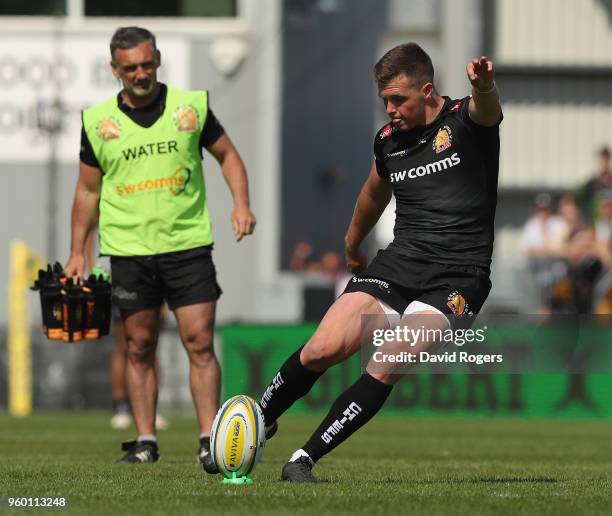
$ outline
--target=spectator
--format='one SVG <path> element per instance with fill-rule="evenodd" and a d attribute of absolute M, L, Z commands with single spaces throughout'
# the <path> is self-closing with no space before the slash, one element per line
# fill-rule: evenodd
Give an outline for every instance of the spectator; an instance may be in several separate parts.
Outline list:
<path fill-rule="evenodd" d="M 327 277 L 334 283 L 335 291 L 335 298 L 339 297 L 344 291 L 352 275 L 345 269 L 343 261 L 339 253 L 331 251 L 324 253 L 321 259 L 321 266 L 323 274 Z"/>
<path fill-rule="evenodd" d="M 565 254 L 564 250 L 571 235 L 580 229 L 584 227 L 582 216 L 574 195 L 566 194 L 560 198 L 558 209 L 558 214 L 564 226 L 561 231 L 562 242 L 555 244 L 561 246 L 562 250 L 562 254 Z"/>
<path fill-rule="evenodd" d="M 561 216 L 554 215 L 552 209 L 552 200 L 549 194 L 545 193 L 540 193 L 535 200 L 534 211 L 532 215 L 525 224 L 522 238 L 523 246 L 528 256 L 537 258 L 544 257 L 560 256 L 564 254 L 565 240 L 568 235 L 567 224 Z M 565 212 L 570 212 L 566 208 Z"/>
<path fill-rule="evenodd" d="M 598 206 L 598 220 L 595 227 L 597 242 L 604 247 L 609 247 L 612 240 L 612 190 L 601 196 Z"/>
<path fill-rule="evenodd" d="M 576 195 L 586 214 L 588 220 L 595 224 L 598 219 L 599 215 L 598 204 L 602 198 L 612 196 L 612 172 L 610 151 L 608 147 L 604 147 L 598 152 L 599 164 L 599 168 L 587 182 L 579 188 Z"/>
<path fill-rule="evenodd" d="M 610 193 L 599 203 L 599 211 L 600 217 L 595 228 L 598 252 L 606 271 L 603 276 L 595 286 L 594 303 L 595 301 L 595 313 L 601 315 L 612 315 L 612 193 Z"/>
<path fill-rule="evenodd" d="M 312 245 L 303 239 L 302 241 L 297 242 L 290 257 L 289 268 L 292 272 L 305 272 L 312 269 L 315 262 L 313 260 L 313 250 Z"/>
<path fill-rule="evenodd" d="M 554 283 L 565 274 L 566 270 L 562 259 L 565 253 L 565 244 L 568 233 L 568 222 L 558 215 L 553 215 L 552 208 L 552 200 L 549 194 L 541 193 L 535 198 L 534 212 L 524 226 L 522 238 L 523 247 L 528 257 L 528 267 L 539 292 L 540 313 L 550 313 L 551 307 L 552 288 Z M 564 207 L 564 211 L 570 213 L 570 209 Z"/>
<path fill-rule="evenodd" d="M 573 312 L 580 314 L 593 314 L 593 298 L 595 286 L 603 271 L 603 265 L 598 248 L 594 229 L 589 227 L 578 231 L 572 235 L 568 244 L 568 263 L 569 269 L 568 274 L 572 287 L 572 294 Z"/>

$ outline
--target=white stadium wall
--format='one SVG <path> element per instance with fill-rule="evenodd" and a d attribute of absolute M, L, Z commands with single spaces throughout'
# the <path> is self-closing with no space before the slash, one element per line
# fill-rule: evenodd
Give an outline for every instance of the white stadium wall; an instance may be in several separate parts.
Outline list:
<path fill-rule="evenodd" d="M 502 145 L 500 157 L 500 187 L 559 188 L 573 189 L 591 177 L 596 167 L 595 153 L 601 146 L 612 143 L 612 102 L 607 105 L 596 104 L 590 105 L 578 104 L 570 101 L 566 103 L 533 103 L 509 102 L 504 104 L 504 120 L 501 131 Z M 612 90 L 606 94 L 612 100 Z"/>
<path fill-rule="evenodd" d="M 612 66 L 612 33 L 610 29 L 612 17 L 611 4 L 606 0 L 495 0 L 496 7 L 495 26 L 495 46 L 497 59 L 506 64 L 605 66 Z"/>
<path fill-rule="evenodd" d="M 497 63 L 502 72 L 500 79 L 505 116 L 502 132 L 503 143 L 501 159 L 500 187 L 573 188 L 587 179 L 595 168 L 595 152 L 604 145 L 612 146 L 612 4 L 606 0 L 496 0 L 493 18 L 495 23 L 492 41 Z"/>

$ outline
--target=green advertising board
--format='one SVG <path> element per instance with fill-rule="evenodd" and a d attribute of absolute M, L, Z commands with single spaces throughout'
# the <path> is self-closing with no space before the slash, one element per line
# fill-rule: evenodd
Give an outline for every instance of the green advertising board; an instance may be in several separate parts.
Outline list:
<path fill-rule="evenodd" d="M 387 414 L 448 414 L 486 416 L 493 415 L 531 417 L 555 416 L 566 417 L 612 417 L 612 373 L 507 373 L 503 372 L 434 374 L 427 372 L 407 375 L 395 387 L 384 409 Z M 226 398 L 238 394 L 248 394 L 258 399 L 287 357 L 308 340 L 316 328 L 315 324 L 293 325 L 233 325 L 220 328 L 221 339 L 224 394 Z M 360 353 L 351 359 L 328 370 L 315 385 L 308 395 L 294 404 L 291 412 L 326 411 L 338 395 L 356 380 L 361 373 Z M 496 328 L 492 340 L 511 342 L 521 345 L 525 354 L 529 345 L 540 362 L 545 360 L 544 351 L 557 345 L 561 333 L 567 334 L 567 329 L 551 327 L 545 332 L 539 332 L 536 343 L 523 337 L 533 331 L 525 327 L 501 326 Z M 595 328 L 580 332 L 601 343 L 610 337 L 609 328 Z"/>

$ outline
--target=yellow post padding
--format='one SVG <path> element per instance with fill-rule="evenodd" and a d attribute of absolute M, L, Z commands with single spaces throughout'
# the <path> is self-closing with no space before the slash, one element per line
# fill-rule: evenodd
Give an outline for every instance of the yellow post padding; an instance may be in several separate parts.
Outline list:
<path fill-rule="evenodd" d="M 9 318 L 8 339 L 9 413 L 14 416 L 21 417 L 30 415 L 32 411 L 32 376 L 30 327 L 27 298 L 28 288 L 36 278 L 37 270 L 43 267 L 43 260 L 22 241 L 12 241 L 10 247 L 10 277 L 8 291 Z"/>

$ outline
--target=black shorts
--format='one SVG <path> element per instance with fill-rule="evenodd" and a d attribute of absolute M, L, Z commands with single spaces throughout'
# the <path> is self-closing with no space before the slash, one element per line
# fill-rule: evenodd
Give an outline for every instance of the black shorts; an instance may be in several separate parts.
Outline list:
<path fill-rule="evenodd" d="M 120 310 L 136 310 L 160 307 L 165 299 L 171 310 L 184 306 L 218 300 L 222 292 L 216 280 L 216 273 L 211 254 L 212 245 L 193 249 L 150 256 L 123 257 L 115 256 L 111 257 L 111 267 L 113 302 Z"/>
<path fill-rule="evenodd" d="M 380 250 L 368 268 L 350 280 L 344 292 L 366 292 L 388 305 L 399 314 L 403 314 L 411 303 L 417 301 L 434 307 L 445 315 L 453 328 L 468 328 L 474 323 L 475 315 L 479 312 L 491 289 L 490 275 L 489 270 L 482 267 L 428 263 L 387 250 Z"/>

